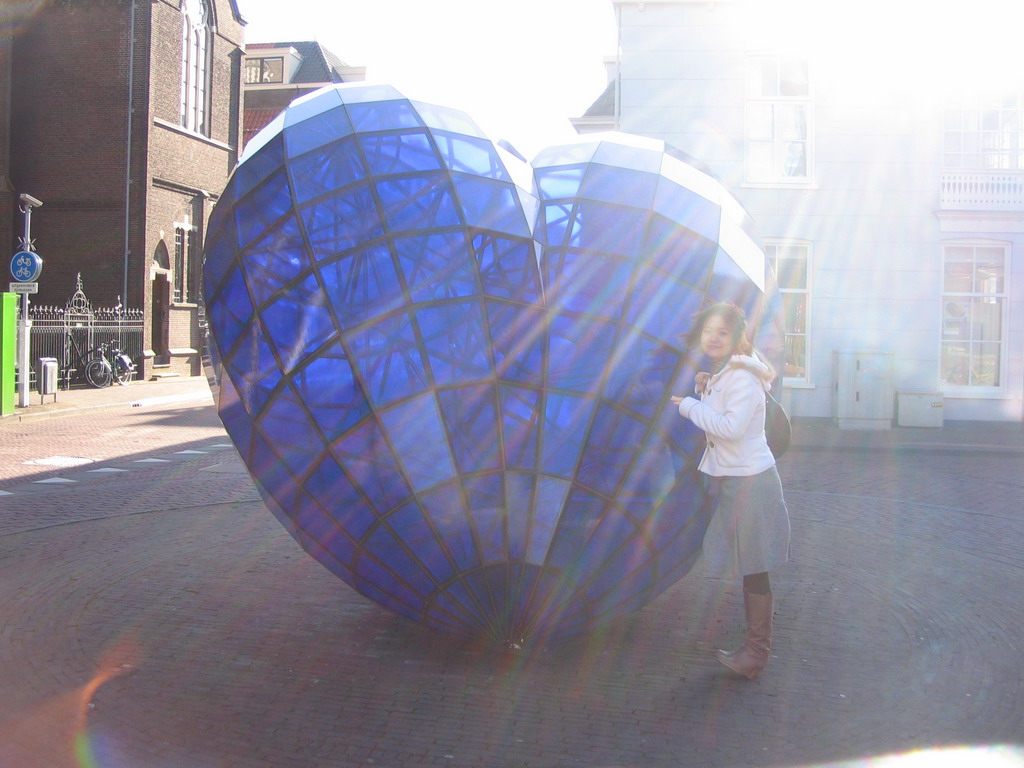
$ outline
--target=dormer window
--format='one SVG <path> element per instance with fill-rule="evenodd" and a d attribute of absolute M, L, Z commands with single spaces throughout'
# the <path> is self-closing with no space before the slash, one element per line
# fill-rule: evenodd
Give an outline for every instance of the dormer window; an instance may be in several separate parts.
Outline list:
<path fill-rule="evenodd" d="M 284 83 L 284 58 L 279 57 L 247 58 L 245 65 L 245 84 L 271 83 Z"/>

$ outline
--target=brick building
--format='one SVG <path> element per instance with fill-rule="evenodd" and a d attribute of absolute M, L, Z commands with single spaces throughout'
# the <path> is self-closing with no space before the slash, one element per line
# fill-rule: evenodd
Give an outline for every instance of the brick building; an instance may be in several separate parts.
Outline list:
<path fill-rule="evenodd" d="M 0 152 L 0 241 L 13 249 L 22 230 L 17 195 L 27 192 L 45 203 L 33 213 L 32 236 L 45 265 L 35 303 L 63 305 L 74 291 L 78 272 L 93 306 L 114 306 L 117 301 L 146 313 L 145 358 L 138 362 L 144 378 L 161 371 L 196 375 L 200 365 L 202 311 L 200 289 L 201 244 L 208 215 L 238 158 L 241 142 L 241 103 L 243 22 L 235 0 L 37 0 L 14 6 L 22 15 L 0 20 Z"/>

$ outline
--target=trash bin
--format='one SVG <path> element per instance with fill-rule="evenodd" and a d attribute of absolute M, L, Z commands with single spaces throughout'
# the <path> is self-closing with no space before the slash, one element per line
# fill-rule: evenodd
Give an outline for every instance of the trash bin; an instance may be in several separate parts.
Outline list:
<path fill-rule="evenodd" d="M 57 359 L 49 357 L 38 358 L 37 379 L 38 389 L 41 396 L 41 402 L 43 397 L 51 394 L 54 398 L 54 402 L 56 402 L 59 369 Z"/>

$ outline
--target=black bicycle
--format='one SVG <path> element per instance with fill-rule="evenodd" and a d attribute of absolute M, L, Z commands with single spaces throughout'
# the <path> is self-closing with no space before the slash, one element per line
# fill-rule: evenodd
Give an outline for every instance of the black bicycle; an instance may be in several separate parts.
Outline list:
<path fill-rule="evenodd" d="M 79 357 L 76 366 L 88 384 L 96 388 L 105 388 L 115 382 L 122 386 L 127 386 L 134 377 L 136 366 L 129 356 L 113 344 L 103 342 L 84 353 Z"/>

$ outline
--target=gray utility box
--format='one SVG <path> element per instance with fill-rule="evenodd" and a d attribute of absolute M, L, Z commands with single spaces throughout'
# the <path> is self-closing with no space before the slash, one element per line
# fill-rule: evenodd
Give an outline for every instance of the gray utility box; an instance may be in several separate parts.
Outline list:
<path fill-rule="evenodd" d="M 53 395 L 55 401 L 57 391 L 59 370 L 58 366 L 58 362 L 56 358 L 44 357 L 38 359 L 38 363 L 37 382 L 40 396 Z"/>
<path fill-rule="evenodd" d="M 899 391 L 897 395 L 897 425 L 901 427 L 931 427 L 942 428 L 944 423 L 944 398 L 941 393 L 918 391 Z"/>

